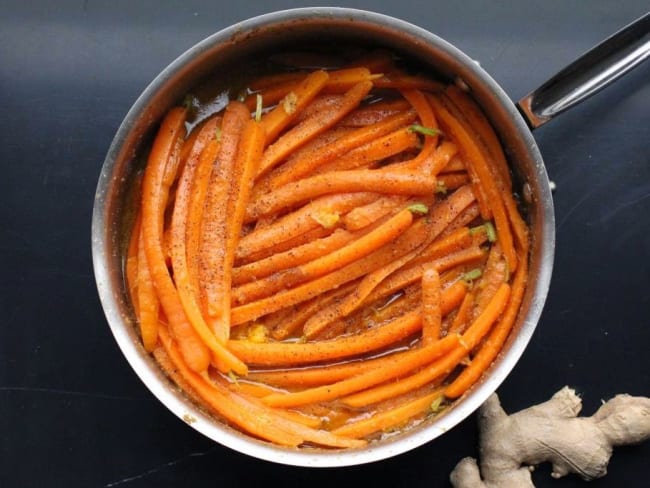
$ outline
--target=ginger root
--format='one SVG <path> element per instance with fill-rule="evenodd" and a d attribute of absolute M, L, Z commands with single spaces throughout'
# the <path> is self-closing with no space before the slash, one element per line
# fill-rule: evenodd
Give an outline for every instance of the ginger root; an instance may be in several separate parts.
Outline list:
<path fill-rule="evenodd" d="M 546 461 L 552 462 L 553 469 L 552 476 L 556 479 L 573 472 L 588 480 L 604 476 L 614 446 L 639 443 L 650 438 L 650 398 L 619 395 L 604 403 L 592 417 L 577 417 L 583 404 L 572 388 L 565 387 L 547 401 L 508 416 L 504 411 L 496 394 L 492 395 L 479 410 L 480 452 L 480 471 L 475 459 L 467 457 L 461 460 L 450 475 L 451 484 L 456 488 L 519 488 L 534 487 L 531 472 L 533 466 Z"/>

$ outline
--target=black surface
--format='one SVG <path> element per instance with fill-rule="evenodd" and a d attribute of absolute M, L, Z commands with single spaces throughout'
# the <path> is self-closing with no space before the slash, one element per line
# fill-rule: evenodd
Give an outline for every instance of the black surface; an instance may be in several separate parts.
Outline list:
<path fill-rule="evenodd" d="M 111 336 L 97 297 L 90 260 L 90 223 L 94 192 L 102 161 L 116 129 L 136 97 L 162 68 L 195 42 L 236 21 L 273 10 L 309 4 L 288 1 L 248 2 L 79 2 L 2 3 L 0 19 L 0 373 L 0 486 L 267 486 L 281 483 L 286 486 L 448 486 L 448 474 L 462 456 L 475 455 L 476 431 L 473 417 L 430 444 L 391 460 L 360 467 L 320 470 L 290 468 L 259 461 L 218 446 L 186 426 L 154 399 L 129 368 Z M 499 391 L 506 408 L 512 411 L 542 400 L 567 383 L 584 396 L 585 412 L 591 414 L 603 399 L 620 392 L 650 395 L 650 83 L 650 62 L 619 82 L 535 133 L 552 179 L 556 182 L 557 252 L 552 287 L 543 317 L 527 352 Z M 403 18 L 442 36 L 479 61 L 514 99 L 518 99 L 585 50 L 646 11 L 648 1 L 465 2 L 350 2 L 346 4 Z M 649 442 L 642 446 L 617 449 L 610 465 L 610 474 L 589 486 L 648 486 Z M 534 477 L 539 487 L 580 485 L 576 476 L 552 481 L 548 467 L 541 467 Z"/>

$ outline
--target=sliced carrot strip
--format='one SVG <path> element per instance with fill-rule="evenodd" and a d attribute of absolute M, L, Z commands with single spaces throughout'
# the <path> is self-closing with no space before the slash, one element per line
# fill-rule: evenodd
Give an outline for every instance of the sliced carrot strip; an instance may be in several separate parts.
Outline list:
<path fill-rule="evenodd" d="M 433 265 L 429 264 L 424 269 L 422 277 L 422 303 L 423 325 L 422 341 L 424 345 L 431 344 L 439 340 L 440 336 L 442 319 L 441 304 L 441 293 L 440 276 Z"/>

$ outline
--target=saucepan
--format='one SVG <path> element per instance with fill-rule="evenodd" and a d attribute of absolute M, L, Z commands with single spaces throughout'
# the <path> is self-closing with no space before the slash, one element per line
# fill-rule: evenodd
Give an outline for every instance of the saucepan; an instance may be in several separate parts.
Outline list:
<path fill-rule="evenodd" d="M 472 59 L 452 45 L 433 34 L 406 22 L 380 14 L 344 8 L 303 8 L 272 13 L 241 22 L 211 36 L 194 46 L 169 65 L 145 90 L 135 103 L 120 126 L 105 159 L 96 191 L 92 225 L 92 252 L 97 286 L 108 323 L 120 348 L 133 369 L 155 396 L 170 410 L 198 431 L 225 446 L 258 458 L 284 464 L 315 467 L 354 465 L 385 459 L 415 448 L 445 433 L 471 414 L 496 390 L 518 361 L 538 324 L 551 279 L 555 241 L 554 213 L 551 190 L 542 157 L 531 132 L 561 112 L 596 92 L 650 55 L 650 15 L 645 16 L 617 33 L 517 103 L 513 103 L 495 81 Z M 485 112 L 500 138 L 513 172 L 516 192 L 521 195 L 531 230 L 530 282 L 516 324 L 500 355 L 480 382 L 442 414 L 402 434 L 375 442 L 363 449 L 339 451 L 312 449 L 286 449 L 256 440 L 217 421 L 193 403 L 172 384 L 140 344 L 133 312 L 126 291 L 123 269 L 125 241 L 129 233 L 130 189 L 133 178 L 133 160 L 140 157 L 164 113 L 210 73 L 235 69 L 241 60 L 313 42 L 344 43 L 387 49 L 407 59 L 420 70 L 466 90 Z"/>

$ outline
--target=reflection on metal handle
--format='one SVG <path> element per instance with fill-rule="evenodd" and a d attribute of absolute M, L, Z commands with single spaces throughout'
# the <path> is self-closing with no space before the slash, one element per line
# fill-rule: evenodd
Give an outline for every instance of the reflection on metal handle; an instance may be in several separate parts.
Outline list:
<path fill-rule="evenodd" d="M 560 113 L 594 94 L 639 64 L 650 56 L 650 12 L 627 26 L 586 53 L 535 90 L 520 100 L 517 105 L 532 129 L 539 127 Z"/>

